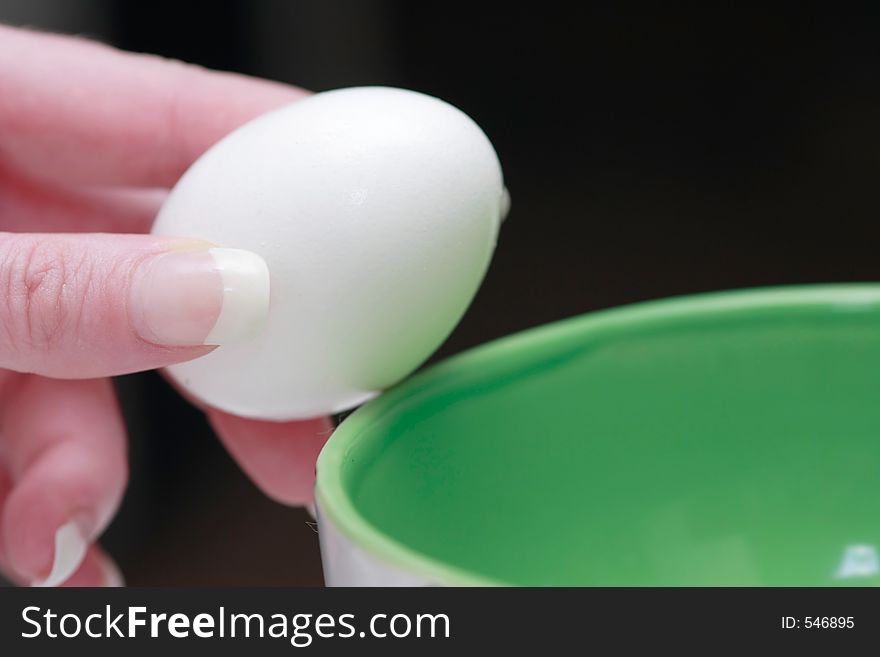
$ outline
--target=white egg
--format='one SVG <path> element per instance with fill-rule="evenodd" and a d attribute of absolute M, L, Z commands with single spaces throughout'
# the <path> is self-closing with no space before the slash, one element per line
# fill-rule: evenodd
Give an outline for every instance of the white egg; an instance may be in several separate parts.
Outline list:
<path fill-rule="evenodd" d="M 314 416 L 352 408 L 412 372 L 440 345 L 462 316 L 487 270 L 507 202 L 500 165 L 491 143 L 477 125 L 461 111 L 433 97 L 406 90 L 374 87 L 345 89 L 317 94 L 255 119 L 224 138 L 200 158 L 178 182 L 156 220 L 153 233 L 203 239 L 225 247 L 249 249 L 261 255 L 269 266 L 271 289 L 269 320 L 261 335 L 241 344 L 220 346 L 207 356 L 168 368 L 171 376 L 194 396 L 218 408 L 247 417 L 282 420 Z"/>

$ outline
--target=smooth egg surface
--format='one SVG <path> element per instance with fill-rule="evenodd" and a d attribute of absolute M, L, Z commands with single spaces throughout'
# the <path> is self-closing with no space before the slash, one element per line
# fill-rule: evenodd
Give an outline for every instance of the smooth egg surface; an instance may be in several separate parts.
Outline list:
<path fill-rule="evenodd" d="M 436 98 L 400 89 L 369 87 L 324 92 L 268 113 L 239 128 L 212 147 L 182 176 L 157 217 L 153 233 L 206 240 L 222 246 L 253 250 L 267 261 L 271 282 L 270 315 L 261 334 L 242 344 L 222 345 L 204 357 L 167 368 L 172 378 L 197 398 L 220 409 L 247 417 L 282 420 L 310 417 L 351 408 L 409 374 L 433 352 L 457 324 L 477 290 L 491 259 L 506 202 L 500 165 L 492 145 L 478 126 L 461 111 Z"/>

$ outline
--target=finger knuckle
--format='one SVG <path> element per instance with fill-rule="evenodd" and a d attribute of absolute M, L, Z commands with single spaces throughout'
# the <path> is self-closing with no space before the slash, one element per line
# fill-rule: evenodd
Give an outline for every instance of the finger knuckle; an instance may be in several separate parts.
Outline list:
<path fill-rule="evenodd" d="M 14 250 L 13 261 L 4 268 L 9 273 L 6 280 L 8 297 L 12 304 L 11 314 L 16 323 L 18 337 L 31 347 L 48 348 L 55 346 L 70 325 L 78 323 L 81 317 L 83 282 L 88 283 L 89 273 L 84 256 L 58 243 L 34 241 Z"/>

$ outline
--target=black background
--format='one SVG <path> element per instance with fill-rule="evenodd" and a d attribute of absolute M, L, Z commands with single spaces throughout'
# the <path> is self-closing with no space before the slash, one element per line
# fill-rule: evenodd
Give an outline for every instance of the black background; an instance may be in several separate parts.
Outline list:
<path fill-rule="evenodd" d="M 124 48 L 158 53 L 214 67 L 277 79 L 317 90 L 365 83 L 405 86 L 443 97 L 473 116 L 495 143 L 514 202 L 492 268 L 470 311 L 436 358 L 517 330 L 599 308 L 682 293 L 747 286 L 877 279 L 878 175 L 880 171 L 880 99 L 877 7 L 855 12 L 850 6 L 797 4 L 747 8 L 734 4 L 691 5 L 685 8 L 621 3 L 504 3 L 227 1 L 209 2 L 115 2 L 108 0 L 0 0 L 0 20 L 91 35 Z M 321 579 L 316 537 L 303 510 L 286 509 L 263 498 L 219 447 L 201 416 L 175 396 L 154 373 L 121 378 L 119 386 L 132 437 L 132 482 L 122 510 L 103 540 L 131 583 L 146 585 L 318 585 Z"/>
<path fill-rule="evenodd" d="M 387 654 L 447 655 L 464 647 L 492 654 L 569 654 L 612 653 L 635 654 L 663 652 L 699 655 L 716 652 L 718 644 L 742 654 L 810 654 L 809 649 L 826 654 L 869 654 L 876 645 L 878 626 L 874 591 L 867 589 L 497 589 L 279 589 L 128 589 L 108 590 L 8 590 L 0 599 L 0 644 L 15 654 L 43 655 L 72 650 L 93 655 L 153 655 L 160 649 L 163 655 L 190 655 L 199 650 L 219 655 L 289 655 L 297 652 L 285 638 L 242 638 L 242 624 L 236 638 L 229 638 L 229 614 L 263 614 L 268 629 L 275 615 L 313 614 L 308 632 L 314 639 L 305 654 L 338 654 L 367 649 Z M 47 638 L 21 638 L 21 633 L 34 633 L 36 628 L 22 620 L 22 610 L 31 605 L 41 609 L 27 615 L 35 621 L 49 609 L 56 614 L 52 630 L 58 634 L 59 616 L 74 612 L 83 621 L 90 613 L 104 613 L 109 604 L 114 619 L 130 606 L 145 606 L 141 620 L 152 614 L 186 613 L 192 620 L 198 613 L 210 613 L 219 623 L 220 607 L 225 609 L 226 638 L 170 638 L 164 625 L 159 625 L 159 638 L 148 638 L 141 626 L 135 639 Z M 450 638 L 373 638 L 368 635 L 373 614 L 387 614 L 375 627 L 382 633 L 389 618 L 403 612 L 412 620 L 417 614 L 446 614 L 449 618 Z M 347 620 L 366 637 L 319 638 L 314 628 L 315 618 L 321 613 L 355 615 Z M 806 628 L 805 618 L 852 618 L 852 628 Z M 782 616 L 795 618 L 799 628 L 782 629 Z M 75 621 L 67 621 L 67 633 L 74 633 Z M 406 626 L 398 620 L 397 631 L 401 634 Z M 125 619 L 116 626 L 126 630 Z"/>

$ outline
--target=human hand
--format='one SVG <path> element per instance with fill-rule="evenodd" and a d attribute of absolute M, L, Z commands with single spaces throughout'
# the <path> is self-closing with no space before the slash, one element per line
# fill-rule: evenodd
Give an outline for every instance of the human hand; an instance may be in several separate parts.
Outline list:
<path fill-rule="evenodd" d="M 213 72 L 151 56 L 123 53 L 94 42 L 0 26 L 0 231 L 0 278 L 0 480 L 0 567 L 14 581 L 27 584 L 91 586 L 122 583 L 117 568 L 95 542 L 118 508 L 127 480 L 126 435 L 108 376 L 160 367 L 204 355 L 223 342 L 242 338 L 262 321 L 260 303 L 235 313 L 241 319 L 218 336 L 213 329 L 224 310 L 222 287 L 212 244 L 134 234 L 147 232 L 168 189 L 205 149 L 248 119 L 306 95 L 303 90 L 232 74 Z M 328 417 L 293 423 L 257 422 L 205 407 L 208 418 L 233 457 L 269 497 L 290 505 L 311 501 L 315 459 L 332 428 Z M 259 258 L 244 251 L 227 251 L 225 278 L 260 293 Z"/>

